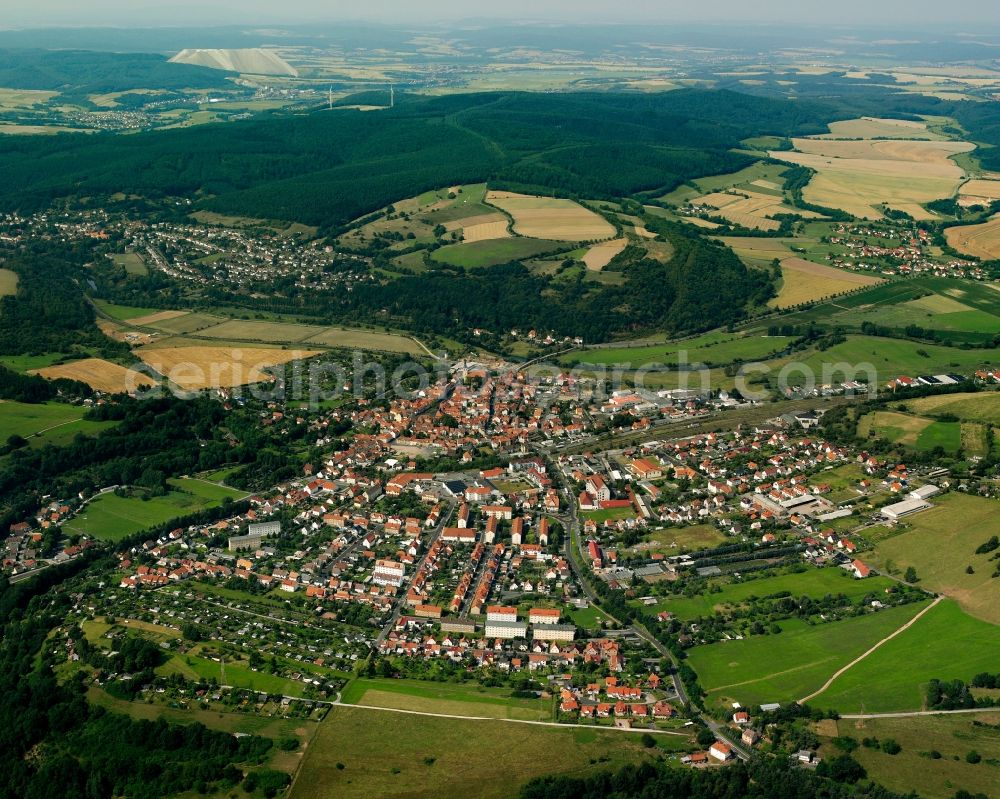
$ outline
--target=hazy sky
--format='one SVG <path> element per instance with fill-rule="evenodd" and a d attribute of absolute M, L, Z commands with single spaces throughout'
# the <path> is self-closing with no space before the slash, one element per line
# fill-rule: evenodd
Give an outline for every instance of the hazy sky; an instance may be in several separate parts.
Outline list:
<path fill-rule="evenodd" d="M 486 2 L 471 0 L 251 0 L 205 0 L 201 2 L 162 0 L 0 0 L 0 28 L 17 26 L 88 25 L 164 25 L 292 23 L 366 19 L 384 22 L 409 22 L 479 18 L 546 19 L 569 21 L 612 20 L 636 24 L 645 21 L 707 21 L 748 20 L 776 22 L 898 25 L 910 29 L 926 24 L 950 23 L 973 30 L 1000 26 L 1000 4 L 995 0 L 769 0 L 616 0 L 506 0 Z"/>

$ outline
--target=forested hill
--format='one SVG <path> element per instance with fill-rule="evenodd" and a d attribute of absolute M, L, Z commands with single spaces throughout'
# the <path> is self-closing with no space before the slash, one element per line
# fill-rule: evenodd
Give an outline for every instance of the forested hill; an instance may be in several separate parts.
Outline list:
<path fill-rule="evenodd" d="M 299 221 L 330 229 L 384 205 L 431 188 L 481 180 L 589 197 L 613 197 L 648 190 L 667 190 L 692 177 L 731 171 L 750 163 L 747 157 L 730 151 L 743 139 L 754 135 L 816 133 L 838 112 L 828 106 L 728 92 L 684 90 L 659 94 L 561 94 L 483 93 L 431 98 L 403 97 L 394 109 L 375 112 L 323 109 L 307 115 L 274 114 L 234 123 L 126 136 L 20 137 L 7 142 L 0 156 L 0 208 L 30 210 L 47 206 L 54 197 L 121 192 L 151 196 L 204 194 L 203 207 L 229 214 Z"/>
<path fill-rule="evenodd" d="M 17 89 L 62 91 L 68 90 L 76 94 L 117 92 L 154 87 L 158 89 L 207 89 L 231 85 L 229 78 L 234 74 L 195 65 L 171 63 L 164 56 L 152 53 L 100 53 L 80 50 L 0 49 L 0 86 Z"/>

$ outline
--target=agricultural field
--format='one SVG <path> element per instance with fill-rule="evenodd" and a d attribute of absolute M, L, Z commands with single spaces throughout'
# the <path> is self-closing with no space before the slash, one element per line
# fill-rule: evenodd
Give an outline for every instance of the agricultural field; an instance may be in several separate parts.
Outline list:
<path fill-rule="evenodd" d="M 308 358 L 319 353 L 314 350 L 292 350 L 218 346 L 219 347 L 194 345 L 174 347 L 142 347 L 135 353 L 151 368 L 185 390 L 196 390 L 237 386 L 266 381 L 272 379 L 265 370 L 296 360 Z"/>
<path fill-rule="evenodd" d="M 818 214 L 795 208 L 785 203 L 782 195 L 762 193 L 758 190 L 732 189 L 726 192 L 717 192 L 694 198 L 689 201 L 692 205 L 708 207 L 715 210 L 710 215 L 722 217 L 736 225 L 749 229 L 768 231 L 777 231 L 781 224 L 772 217 L 782 214 L 797 214 L 806 218 L 820 218 Z"/>
<path fill-rule="evenodd" d="M 857 119 L 836 121 L 829 124 L 829 133 L 814 137 L 818 139 L 886 139 L 928 140 L 940 140 L 944 138 L 942 135 L 929 129 L 926 122 L 886 118 L 861 117 Z"/>
<path fill-rule="evenodd" d="M 617 239 L 595 245 L 589 249 L 582 259 L 588 270 L 599 271 L 609 264 L 612 260 L 624 250 L 628 243 L 628 239 Z"/>
<path fill-rule="evenodd" d="M 217 486 L 210 486 L 199 481 L 179 480 L 171 482 L 172 489 L 164 496 L 145 499 L 137 497 L 120 497 L 113 493 L 104 494 L 91 501 L 81 513 L 63 525 L 69 531 L 109 541 L 116 541 L 138 532 L 202 510 L 220 505 L 224 497 L 238 499 L 246 495 L 235 489 L 227 489 Z"/>
<path fill-rule="evenodd" d="M 475 684 L 468 684 L 399 680 L 359 679 L 352 680 L 342 693 L 342 701 L 346 704 L 439 713 L 462 716 L 539 721 L 551 721 L 553 716 L 552 700 L 512 698 L 508 689 L 488 689 Z"/>
<path fill-rule="evenodd" d="M 914 617 L 927 604 L 915 603 L 845 620 L 812 625 L 790 619 L 780 622 L 783 632 L 776 635 L 755 636 L 741 640 L 724 641 L 688 649 L 688 663 L 696 671 L 712 705 L 729 706 L 734 700 L 750 706 L 771 702 L 788 703 L 802 698 L 817 690 L 837 671 Z M 818 706 L 834 706 L 828 701 L 819 701 Z"/>
<path fill-rule="evenodd" d="M 16 273 L 8 269 L 0 269 L 0 297 L 7 296 L 11 296 L 16 295 L 19 277 Z"/>
<path fill-rule="evenodd" d="M 870 414 L 859 421 L 858 432 L 860 436 L 881 438 L 919 452 L 927 452 L 939 446 L 949 453 L 955 453 L 961 448 L 963 440 L 962 424 L 958 422 L 942 422 L 927 418 L 889 411 L 878 411 Z"/>
<path fill-rule="evenodd" d="M 128 321 L 132 319 L 158 313 L 160 309 L 148 308 L 139 308 L 131 306 L 117 305 L 98 299 L 93 301 L 99 311 L 113 319 L 119 321 Z"/>
<path fill-rule="evenodd" d="M 993 175 L 990 179 L 978 178 L 972 179 L 963 184 L 959 191 L 958 204 L 964 207 L 978 206 L 987 207 L 991 202 L 1000 198 L 1000 179 Z"/>
<path fill-rule="evenodd" d="M 782 283 L 778 296 L 768 304 L 778 308 L 786 308 L 801 304 L 818 300 L 864 286 L 869 286 L 883 282 L 880 278 L 814 263 L 800 258 L 794 257 L 781 260 L 781 271 Z"/>
<path fill-rule="evenodd" d="M 597 729 L 544 727 L 489 720 L 455 720 L 339 706 L 332 708 L 309 747 L 290 794 L 291 799 L 324 799 L 335 794 L 339 799 L 412 799 L 415 795 L 467 796 L 479 799 L 506 799 L 516 795 L 521 785 L 536 776 L 551 774 L 590 775 L 670 751 L 683 751 L 693 744 L 687 736 L 658 735 L 658 748 L 643 749 L 638 735 Z"/>
<path fill-rule="evenodd" d="M 793 139 L 795 151 L 773 151 L 769 154 L 775 159 L 814 169 L 818 172 L 802 192 L 806 201 L 823 207 L 838 208 L 860 218 L 878 219 L 882 217 L 880 204 L 905 212 L 917 219 L 934 219 L 923 207 L 923 203 L 954 196 L 964 178 L 964 171 L 949 157 L 973 150 L 971 142 L 887 140 L 838 141 L 827 139 Z"/>
<path fill-rule="evenodd" d="M 1000 259 L 1000 214 L 983 223 L 975 225 L 965 225 L 949 227 L 945 231 L 945 236 L 949 245 L 960 252 L 986 260 Z"/>
<path fill-rule="evenodd" d="M 671 192 L 658 198 L 662 201 L 674 205 L 682 205 L 699 196 L 729 190 L 745 191 L 772 195 L 780 200 L 782 196 L 783 176 L 787 169 L 784 165 L 759 161 L 739 171 L 732 173 L 702 177 L 688 182 Z M 646 209 L 655 213 L 655 206 Z"/>
<path fill-rule="evenodd" d="M 872 555 L 868 556 L 872 566 L 888 573 L 901 575 L 910 565 L 916 569 L 921 586 L 952 598 L 970 615 L 1000 625 L 1000 583 L 992 577 L 998 563 L 990 558 L 994 553 L 976 554 L 976 550 L 994 535 L 1000 535 L 1000 522 L 994 501 L 954 492 L 931 500 L 935 507 L 904 519 L 897 528 L 898 532 L 878 542 Z M 974 573 L 968 574 L 967 567 L 972 567 Z"/>
<path fill-rule="evenodd" d="M 852 755 L 866 770 L 870 778 L 891 791 L 906 794 L 913 790 L 915 781 L 919 780 L 919 795 L 928 799 L 952 799 L 960 789 L 985 797 L 995 790 L 997 778 L 995 766 L 989 765 L 1000 760 L 1000 711 L 995 710 L 976 714 L 940 715 L 911 718 L 884 718 L 863 720 L 843 719 L 832 723 L 837 735 L 851 737 L 859 741 L 867 737 L 896 741 L 903 749 L 898 755 L 889 755 L 876 748 L 859 747 Z M 973 748 L 982 756 L 984 763 L 969 764 L 965 757 Z M 824 746 L 824 755 L 834 755 L 838 750 Z M 941 757 L 931 757 L 931 751 L 938 751 Z"/>
<path fill-rule="evenodd" d="M 448 245 L 433 252 L 433 259 L 439 262 L 468 269 L 480 268 L 520 260 L 563 249 L 566 245 L 562 242 L 521 237 L 513 237 Z"/>
<path fill-rule="evenodd" d="M 585 363 L 599 365 L 612 365 L 625 364 L 635 368 L 655 364 L 671 365 L 679 363 L 683 354 L 687 363 L 701 362 L 712 365 L 729 363 L 737 359 L 746 361 L 763 359 L 784 349 L 790 343 L 784 337 L 744 336 L 721 333 L 711 333 L 680 342 L 634 347 L 593 348 L 580 353 L 575 352 L 563 358 L 563 362 L 578 360 Z"/>
<path fill-rule="evenodd" d="M 828 689 L 811 701 L 816 706 L 834 708 L 843 713 L 918 711 L 924 709 L 926 687 L 931 679 L 960 679 L 969 682 L 975 674 L 996 669 L 996 654 L 1000 645 L 1000 626 L 968 616 L 954 601 L 946 600 L 931 609 L 909 628 L 873 652 L 836 679 Z"/>
<path fill-rule="evenodd" d="M 976 393 L 952 394 L 926 397 L 907 401 L 905 407 L 907 411 L 924 416 L 952 415 L 964 421 L 975 421 L 992 424 L 1000 424 L 1000 392 L 978 392 Z"/>
<path fill-rule="evenodd" d="M 530 238 L 563 241 L 589 241 L 609 238 L 615 234 L 614 228 L 600 216 L 571 200 L 543 197 L 506 192 L 491 191 L 486 194 L 486 202 L 501 209 L 514 219 L 514 233 Z"/>
<path fill-rule="evenodd" d="M 88 410 L 86 407 L 57 403 L 32 404 L 0 400 L 0 441 L 5 442 L 13 435 L 17 435 L 28 440 L 34 446 L 63 443 L 70 440 L 78 433 L 88 435 L 97 433 L 113 424 L 109 423 L 87 421 L 82 418 Z"/>
<path fill-rule="evenodd" d="M 147 375 L 111 362 L 97 358 L 88 358 L 81 360 L 34 370 L 34 373 L 49 379 L 61 378 L 82 381 L 96 390 L 111 393 L 133 393 L 138 389 L 155 385 L 155 381 Z"/>
<path fill-rule="evenodd" d="M 54 91 L 31 90 L 0 88 L 0 110 L 14 110 L 28 108 L 39 105 L 45 105 L 59 94 Z"/>

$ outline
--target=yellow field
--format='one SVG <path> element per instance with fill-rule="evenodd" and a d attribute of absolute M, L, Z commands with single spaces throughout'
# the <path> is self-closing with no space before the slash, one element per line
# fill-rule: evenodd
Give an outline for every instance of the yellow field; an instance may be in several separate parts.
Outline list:
<path fill-rule="evenodd" d="M 890 119 L 879 119 L 868 117 L 863 117 L 858 119 L 837 121 L 829 124 L 830 133 L 815 137 L 822 139 L 864 139 L 887 138 L 912 139 L 941 139 L 940 135 L 927 130 L 926 123 L 908 120 Z"/>
<path fill-rule="evenodd" d="M 950 227 L 945 230 L 946 240 L 950 246 L 966 254 L 988 260 L 1000 258 L 1000 214 L 980 225 Z"/>
<path fill-rule="evenodd" d="M 623 251 L 627 245 L 628 240 L 623 238 L 600 243 L 591 247 L 582 259 L 588 270 L 599 271 L 609 264 L 611 260 Z"/>
<path fill-rule="evenodd" d="M 13 271 L 6 269 L 0 269 L 0 297 L 5 296 L 12 296 L 16 294 L 18 283 L 18 275 Z"/>
<path fill-rule="evenodd" d="M 143 374 L 102 359 L 91 358 L 80 361 L 49 367 L 31 372 L 49 379 L 63 378 L 82 381 L 96 390 L 112 393 L 134 392 L 137 388 L 155 385 L 155 381 Z"/>
<path fill-rule="evenodd" d="M 129 324 L 137 326 L 152 326 L 159 322 L 168 320 L 188 315 L 188 311 L 166 310 L 144 316 L 133 318 L 128 320 Z"/>
<path fill-rule="evenodd" d="M 30 107 L 36 104 L 43 104 L 54 97 L 59 93 L 52 91 L 26 90 L 0 88 L 0 108 L 9 109 L 14 109 Z"/>
<path fill-rule="evenodd" d="M 506 238 L 511 235 L 508 229 L 508 223 L 506 218 L 494 221 L 482 222 L 468 225 L 462 228 L 463 240 L 468 243 L 501 238 Z"/>
<path fill-rule="evenodd" d="M 805 200 L 822 206 L 839 208 L 858 217 L 882 218 L 877 206 L 883 203 L 892 208 L 903 211 L 918 219 L 934 219 L 921 204 L 955 195 L 964 175 L 963 171 L 949 156 L 972 150 L 972 143 L 943 141 L 883 140 L 842 141 L 826 139 L 793 139 L 796 151 L 770 153 L 776 159 L 815 169 L 818 173 L 802 192 Z"/>
<path fill-rule="evenodd" d="M 769 218 L 775 214 L 792 213 L 808 218 L 819 218 L 818 214 L 793 208 L 784 204 L 782 196 L 739 190 L 734 193 L 718 192 L 708 194 L 690 201 L 694 205 L 704 205 L 718 210 L 718 215 L 745 228 L 763 230 L 778 230 L 779 222 Z"/>
<path fill-rule="evenodd" d="M 614 235 L 615 230 L 606 220 L 589 210 L 570 200 L 532 196 L 508 192 L 491 192 L 486 194 L 486 201 L 513 216 L 515 232 L 525 237 L 563 241 L 581 241 L 605 239 Z"/>
<path fill-rule="evenodd" d="M 1000 180 L 992 179 L 971 179 L 960 188 L 958 202 L 960 206 L 967 207 L 975 205 L 988 206 L 991 202 L 1000 198 Z"/>
<path fill-rule="evenodd" d="M 860 286 L 867 286 L 882 282 L 879 278 L 813 263 L 800 258 L 787 258 L 781 262 L 783 284 L 777 297 L 768 304 L 778 308 L 786 308 L 852 290 Z"/>
<path fill-rule="evenodd" d="M 858 426 L 858 436 L 867 437 L 871 435 L 878 435 L 881 429 L 890 428 L 899 432 L 894 434 L 893 440 L 904 445 L 915 446 L 921 432 L 935 422 L 931 419 L 893 412 L 885 411 L 877 411 L 866 416 L 861 419 Z"/>
<path fill-rule="evenodd" d="M 185 390 L 231 387 L 270 380 L 270 376 L 264 372 L 266 368 L 317 355 L 316 351 L 199 346 L 184 347 L 141 348 L 135 352 L 151 368 Z"/>

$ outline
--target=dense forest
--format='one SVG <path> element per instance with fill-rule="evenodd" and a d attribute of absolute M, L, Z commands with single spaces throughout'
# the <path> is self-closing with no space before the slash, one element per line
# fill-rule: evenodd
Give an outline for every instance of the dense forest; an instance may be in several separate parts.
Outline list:
<path fill-rule="evenodd" d="M 139 194 L 149 196 L 206 194 L 202 207 L 235 215 L 294 220 L 332 230 L 350 220 L 402 198 L 445 185 L 490 179 L 578 196 L 612 197 L 647 190 L 668 190 L 689 178 L 734 170 L 749 163 L 749 158 L 729 151 L 746 137 L 764 134 L 804 134 L 822 131 L 825 121 L 841 112 L 822 105 L 724 92 L 683 90 L 659 94 L 573 94 L 481 93 L 429 98 L 402 95 L 394 109 L 376 114 L 325 110 L 294 116 L 280 112 L 230 124 L 121 136 L 101 136 L 53 141 L 38 137 L 16 137 L 0 152 L 0 168 L 7 178 L 0 190 L 0 207 L 28 210 L 47 206 L 54 198 L 78 192 Z"/>
<path fill-rule="evenodd" d="M 68 91 L 74 95 L 99 94 L 153 88 L 169 90 L 186 88 L 207 89 L 233 85 L 228 79 L 232 73 L 189 64 L 171 63 L 164 56 L 152 53 L 103 53 L 79 50 L 0 49 L 0 86 L 16 89 L 33 90 Z"/>

